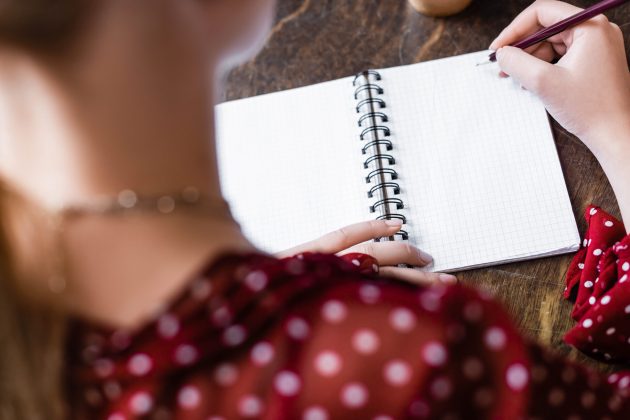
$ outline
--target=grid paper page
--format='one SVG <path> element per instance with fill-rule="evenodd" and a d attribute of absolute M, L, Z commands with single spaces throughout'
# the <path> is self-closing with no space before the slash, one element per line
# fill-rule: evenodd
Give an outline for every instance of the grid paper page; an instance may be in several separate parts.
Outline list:
<path fill-rule="evenodd" d="M 408 228 L 412 242 L 432 255 L 435 261 L 430 270 L 446 271 L 574 251 L 579 247 L 579 237 L 545 109 L 538 99 L 509 79 L 499 78 L 497 65 L 474 66 L 487 59 L 488 52 L 480 52 L 451 58 L 381 71 L 391 124 L 396 164 L 409 223 Z"/>
<path fill-rule="evenodd" d="M 356 133 L 357 116 L 353 96 L 352 77 L 317 85 L 225 103 L 216 107 L 218 154 L 222 187 L 235 215 L 249 239 L 262 250 L 276 252 L 316 238 L 328 232 L 350 224 L 369 219 L 367 210 L 366 189 L 361 183 L 360 145 Z"/>

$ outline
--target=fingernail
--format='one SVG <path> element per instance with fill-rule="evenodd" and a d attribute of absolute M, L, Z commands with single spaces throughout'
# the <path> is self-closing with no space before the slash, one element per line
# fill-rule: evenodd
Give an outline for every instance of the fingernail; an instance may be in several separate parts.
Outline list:
<path fill-rule="evenodd" d="M 494 40 L 493 40 L 488 48 L 490 50 L 496 50 L 496 48 L 495 44 L 497 41 L 497 39 L 496 39 Z"/>
<path fill-rule="evenodd" d="M 457 277 L 454 276 L 449 274 L 439 274 L 439 276 L 438 277 L 441 282 L 448 284 L 455 284 L 458 282 Z"/>
<path fill-rule="evenodd" d="M 403 223 L 402 220 L 398 219 L 392 219 L 384 221 L 386 224 L 391 227 L 398 227 L 402 226 Z"/>
<path fill-rule="evenodd" d="M 433 257 L 429 254 L 419 249 L 417 250 L 418 254 L 421 260 L 426 264 L 427 264 L 433 261 Z"/>

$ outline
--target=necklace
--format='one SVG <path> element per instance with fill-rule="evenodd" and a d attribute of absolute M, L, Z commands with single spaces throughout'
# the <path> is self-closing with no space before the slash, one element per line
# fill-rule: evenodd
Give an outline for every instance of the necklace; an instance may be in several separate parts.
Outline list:
<path fill-rule="evenodd" d="M 212 215 L 222 217 L 227 221 L 235 223 L 231 213 L 229 205 L 224 199 L 201 194 L 196 187 L 187 187 L 179 191 L 169 194 L 143 195 L 128 189 L 122 191 L 115 196 L 99 197 L 84 203 L 66 205 L 52 212 L 47 212 L 47 217 L 53 236 L 52 268 L 47 283 L 49 290 L 55 294 L 62 294 L 68 288 L 67 255 L 64 238 L 65 229 L 68 222 L 82 217 L 91 215 L 111 217 L 122 216 L 130 216 L 136 214 L 144 214 L 169 215 L 182 212 L 197 212 L 201 215 Z"/>

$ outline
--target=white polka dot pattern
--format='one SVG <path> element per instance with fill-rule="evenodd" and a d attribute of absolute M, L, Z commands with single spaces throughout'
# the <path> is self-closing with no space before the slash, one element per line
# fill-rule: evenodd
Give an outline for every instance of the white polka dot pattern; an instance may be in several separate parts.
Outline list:
<path fill-rule="evenodd" d="M 265 288 L 267 284 L 268 279 L 266 274 L 262 271 L 256 270 L 258 271 L 253 271 L 248 274 L 245 278 L 245 282 L 248 287 L 254 292 L 259 292 Z"/>
<path fill-rule="evenodd" d="M 329 415 L 327 411 L 324 407 L 318 406 L 313 406 L 306 409 L 303 413 L 302 420 L 329 420 Z"/>
<path fill-rule="evenodd" d="M 310 332 L 310 328 L 307 322 L 303 318 L 294 317 L 289 320 L 286 327 L 288 336 L 296 340 L 305 340 L 308 336 Z"/>
<path fill-rule="evenodd" d="M 214 372 L 214 378 L 217 384 L 225 387 L 233 385 L 237 381 L 238 377 L 238 370 L 236 366 L 232 364 L 228 363 L 224 363 L 216 368 Z"/>
<path fill-rule="evenodd" d="M 114 371 L 115 367 L 114 363 L 108 359 L 97 359 L 94 364 L 94 368 L 96 375 L 100 377 L 100 378 L 104 378 L 111 375 Z"/>
<path fill-rule="evenodd" d="M 191 294 L 193 298 L 197 300 L 202 301 L 208 298 L 212 291 L 212 287 L 207 279 L 199 279 L 192 284 L 191 289 Z"/>
<path fill-rule="evenodd" d="M 506 380 L 508 387 L 515 391 L 522 391 L 528 385 L 529 375 L 527 369 L 521 364 L 512 364 L 507 370 L 506 373 Z"/>
<path fill-rule="evenodd" d="M 198 351 L 194 346 L 187 344 L 182 344 L 176 348 L 175 353 L 175 362 L 180 365 L 184 366 L 193 364 L 197 360 L 198 356 Z"/>
<path fill-rule="evenodd" d="M 174 337 L 178 332 L 180 327 L 178 319 L 174 315 L 168 314 L 164 314 L 158 321 L 158 332 L 161 337 L 166 339 L 170 339 Z"/>
<path fill-rule="evenodd" d="M 325 320 L 331 323 L 336 324 L 340 323 L 346 318 L 347 312 L 346 306 L 341 302 L 336 300 L 332 300 L 325 303 L 322 308 L 322 315 Z"/>
<path fill-rule="evenodd" d="M 269 364 L 272 360 L 274 356 L 274 350 L 272 345 L 268 342 L 260 342 L 253 347 L 251 351 L 251 359 L 254 364 L 258 366 L 263 366 Z"/>
<path fill-rule="evenodd" d="M 495 351 L 499 351 L 503 349 L 506 344 L 507 338 L 504 332 L 501 328 L 496 327 L 492 327 L 486 331 L 486 333 L 484 337 L 484 341 L 488 349 Z"/>
<path fill-rule="evenodd" d="M 380 289 L 376 286 L 368 284 L 360 287 L 359 292 L 360 299 L 367 304 L 374 304 L 379 300 L 380 296 Z"/>
<path fill-rule="evenodd" d="M 340 357 L 336 352 L 329 351 L 325 351 L 317 355 L 315 359 L 315 368 L 317 372 L 321 375 L 325 377 L 330 377 L 334 376 L 338 374 L 342 367 L 342 361 Z"/>
<path fill-rule="evenodd" d="M 129 408 L 131 412 L 135 415 L 143 415 L 149 413 L 153 406 L 153 400 L 151 396 L 146 392 L 142 391 L 135 394 L 130 398 L 129 403 Z"/>
<path fill-rule="evenodd" d="M 442 366 L 446 362 L 447 358 L 447 352 L 444 346 L 441 343 L 433 341 L 426 344 L 422 351 L 422 355 L 424 360 L 429 366 L 438 367 Z"/>
<path fill-rule="evenodd" d="M 412 376 L 412 371 L 411 366 L 407 362 L 400 360 L 394 360 L 387 363 L 384 368 L 384 378 L 387 383 L 393 386 L 399 387 L 404 386 L 408 384 Z"/>
<path fill-rule="evenodd" d="M 279 394 L 286 397 L 291 397 L 296 395 L 299 393 L 301 386 L 301 381 L 299 377 L 295 373 L 287 371 L 282 371 L 275 377 L 274 382 L 275 388 L 278 393 Z"/>
<path fill-rule="evenodd" d="M 223 340 L 226 345 L 231 346 L 237 346 L 243 343 L 247 337 L 245 328 L 240 325 L 233 325 L 226 329 L 223 335 Z"/>
<path fill-rule="evenodd" d="M 180 312 L 177 305 L 161 308 L 152 324 L 138 338 L 122 330 L 111 336 L 87 336 L 78 361 L 89 369 L 81 373 L 93 381 L 76 392 L 85 409 L 108 413 L 101 417 L 116 420 L 138 418 L 200 418 L 206 420 L 248 419 L 285 417 L 306 420 L 330 420 L 336 418 L 365 418 L 369 420 L 392 420 L 396 418 L 481 418 L 491 410 L 500 418 L 573 418 L 579 413 L 581 419 L 610 417 L 628 406 L 624 396 L 630 393 L 630 375 L 622 372 L 608 376 L 608 383 L 595 374 L 542 353 L 533 343 L 524 346 L 516 330 L 488 294 L 481 295 L 462 287 L 436 286 L 416 289 L 379 280 L 372 283 L 371 263 L 354 253 L 357 268 L 320 262 L 332 256 L 303 254 L 301 258 L 292 258 L 271 264 L 271 269 L 237 259 L 238 272 L 226 277 L 230 282 L 200 276 L 188 290 L 188 301 L 180 302 L 185 310 Z M 613 360 L 616 356 L 607 343 L 630 345 L 630 332 L 619 319 L 630 316 L 630 305 L 614 289 L 627 287 L 626 259 L 620 254 L 622 242 L 611 252 L 598 235 L 592 235 L 583 253 L 587 261 L 572 266 L 581 277 L 572 285 L 567 283 L 567 295 L 579 288 L 583 314 L 575 325 L 601 360 Z M 620 276 L 617 284 L 588 264 L 602 255 L 613 264 Z M 509 402 L 532 397 L 528 413 L 511 412 Z M 335 277 L 338 269 L 356 278 L 349 282 Z M 458 401 L 468 400 L 466 413 L 458 412 Z M 605 311 L 615 308 L 617 321 L 606 317 Z M 611 232 L 622 227 L 599 220 Z M 162 378 L 172 374 L 175 379 L 163 385 Z M 234 300 L 224 297 L 224 289 L 234 293 Z M 287 291 L 294 287 L 297 300 Z M 369 280 L 354 281 L 362 274 Z M 189 315 L 198 310 L 199 319 Z"/>
<path fill-rule="evenodd" d="M 380 340 L 377 334 L 373 330 L 367 329 L 363 329 L 356 331 L 352 338 L 352 344 L 354 349 L 359 353 L 364 355 L 371 354 L 377 351 L 380 345 Z"/>
<path fill-rule="evenodd" d="M 239 400 L 238 411 L 241 416 L 247 418 L 252 418 L 260 416 L 262 414 L 264 406 L 262 400 L 258 397 L 254 395 L 249 394 L 244 396 Z"/>
<path fill-rule="evenodd" d="M 341 395 L 341 401 L 344 406 L 351 409 L 357 409 L 363 407 L 368 401 L 369 396 L 367 388 L 363 384 L 357 383 L 351 383 L 346 385 L 342 388 Z"/>
<path fill-rule="evenodd" d="M 129 372 L 136 376 L 143 376 L 149 373 L 152 368 L 153 364 L 152 360 L 148 355 L 144 354 L 136 354 L 130 358 L 128 365 Z"/>
<path fill-rule="evenodd" d="M 178 402 L 179 406 L 186 410 L 192 410 L 198 407 L 201 402 L 202 397 L 200 392 L 198 388 L 191 385 L 189 385 L 182 388 L 178 394 Z"/>
<path fill-rule="evenodd" d="M 420 303 L 421 307 L 427 311 L 431 312 L 435 312 L 439 310 L 441 306 L 441 300 L 440 302 L 441 297 L 439 294 L 428 291 L 426 291 L 420 294 Z"/>
<path fill-rule="evenodd" d="M 217 326 L 222 327 L 226 327 L 231 323 L 232 319 L 232 314 L 230 310 L 227 306 L 221 306 L 213 312 L 212 317 L 213 323 Z"/>
<path fill-rule="evenodd" d="M 403 333 L 407 333 L 414 329 L 416 324 L 416 317 L 409 309 L 405 308 L 395 308 L 390 314 L 389 318 L 390 324 L 394 330 Z"/>

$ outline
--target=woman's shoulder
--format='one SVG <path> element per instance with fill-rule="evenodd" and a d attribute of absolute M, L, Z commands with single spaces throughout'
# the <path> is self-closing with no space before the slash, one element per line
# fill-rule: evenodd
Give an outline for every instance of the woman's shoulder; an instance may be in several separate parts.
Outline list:
<path fill-rule="evenodd" d="M 329 254 L 307 253 L 281 259 L 260 253 L 238 254 L 228 252 L 203 267 L 193 276 L 183 291 L 140 328 L 133 330 L 113 329 L 76 320 L 71 327 L 71 354 L 88 366 L 107 355 L 130 357 L 133 352 L 155 345 L 162 351 L 177 353 L 177 347 L 186 342 L 202 342 L 205 349 L 194 349 L 198 357 L 205 351 L 218 352 L 221 347 L 240 348 L 279 324 L 286 324 L 289 338 L 300 336 L 298 325 L 306 326 L 305 330 L 317 325 L 321 330 L 347 330 L 363 324 L 386 331 L 386 325 L 394 332 L 405 333 L 420 328 L 425 335 L 430 331 L 455 339 L 462 330 L 485 320 L 494 319 L 493 323 L 508 328 L 511 324 L 500 306 L 493 302 L 489 294 L 459 285 L 438 284 L 431 286 L 415 285 L 378 275 L 378 264 L 372 257 L 362 254 L 348 254 L 341 257 Z M 162 358 L 166 370 L 173 360 Z"/>

